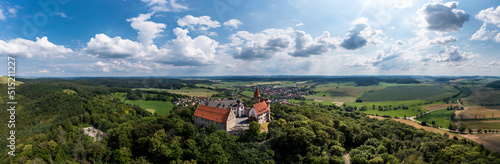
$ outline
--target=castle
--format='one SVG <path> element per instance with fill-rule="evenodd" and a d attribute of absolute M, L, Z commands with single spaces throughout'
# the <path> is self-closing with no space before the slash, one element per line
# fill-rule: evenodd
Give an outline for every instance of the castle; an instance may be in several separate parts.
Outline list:
<path fill-rule="evenodd" d="M 257 87 L 254 94 L 254 103 L 252 108 L 246 108 L 240 100 L 226 100 L 209 102 L 204 104 L 199 104 L 194 114 L 194 121 L 195 125 L 199 128 L 205 127 L 209 127 L 213 122 L 216 126 L 216 129 L 219 130 L 231 131 L 244 129 L 248 129 L 248 121 L 255 121 L 261 124 L 271 121 L 270 115 L 271 115 L 270 105 L 271 101 L 269 99 L 260 97 L 260 93 L 258 87 Z"/>

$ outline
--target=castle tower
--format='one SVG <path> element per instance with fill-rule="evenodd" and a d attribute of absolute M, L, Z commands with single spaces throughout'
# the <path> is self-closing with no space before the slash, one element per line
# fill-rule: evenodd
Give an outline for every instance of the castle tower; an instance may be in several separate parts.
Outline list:
<path fill-rule="evenodd" d="M 255 98 L 254 103 L 259 103 L 260 101 L 260 93 L 258 87 L 257 87 L 254 94 L 254 100 Z"/>

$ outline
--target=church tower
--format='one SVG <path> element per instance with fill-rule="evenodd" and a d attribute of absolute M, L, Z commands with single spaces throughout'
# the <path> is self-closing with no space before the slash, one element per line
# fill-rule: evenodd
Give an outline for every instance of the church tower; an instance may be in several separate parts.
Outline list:
<path fill-rule="evenodd" d="M 257 87 L 254 94 L 254 100 L 255 98 L 254 103 L 256 104 L 260 102 L 260 93 L 258 87 Z"/>

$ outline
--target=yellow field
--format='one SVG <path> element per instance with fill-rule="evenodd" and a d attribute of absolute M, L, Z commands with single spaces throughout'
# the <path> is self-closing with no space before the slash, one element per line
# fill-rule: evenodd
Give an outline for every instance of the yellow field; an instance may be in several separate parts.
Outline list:
<path fill-rule="evenodd" d="M 424 110 L 428 110 L 426 111 L 437 109 L 446 108 L 453 105 L 458 105 L 456 104 L 433 104 L 425 106 L 424 105 Z"/>
<path fill-rule="evenodd" d="M 462 119 L 460 118 L 467 119 L 482 119 L 483 117 L 487 119 L 490 118 L 500 118 L 500 106 L 474 106 L 470 107 L 465 107 L 465 110 L 460 111 L 456 111 L 456 115 L 458 119 Z"/>
<path fill-rule="evenodd" d="M 460 136 L 462 136 L 483 145 L 490 150 L 500 152 L 500 134 L 464 134 Z"/>

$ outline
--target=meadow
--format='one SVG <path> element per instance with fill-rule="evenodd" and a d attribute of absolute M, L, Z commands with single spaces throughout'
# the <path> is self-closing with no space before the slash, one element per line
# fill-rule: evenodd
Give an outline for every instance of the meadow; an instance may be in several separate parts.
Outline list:
<path fill-rule="evenodd" d="M 425 120 L 427 120 L 427 124 L 431 124 L 432 121 L 435 121 L 437 126 L 443 127 L 444 128 L 448 128 L 450 121 L 450 116 L 456 111 L 452 110 L 448 111 L 449 110 L 444 109 L 446 110 L 440 110 L 432 112 L 416 119 L 417 120 L 421 122 Z"/>
<path fill-rule="evenodd" d="M 496 90 L 491 88 L 481 87 L 474 87 L 476 88 L 471 88 L 471 95 L 465 98 L 463 98 L 464 102 L 465 105 L 470 106 L 474 106 L 479 105 L 477 106 L 490 105 L 500 105 L 500 90 Z"/>
<path fill-rule="evenodd" d="M 484 121 L 463 121 L 457 122 L 460 124 L 473 129 L 500 129 L 500 120 L 486 120 Z"/>
<path fill-rule="evenodd" d="M 314 86 L 316 87 L 312 90 L 317 92 L 319 92 L 313 95 L 310 95 L 306 96 L 306 99 L 319 100 L 325 101 L 346 102 L 353 102 L 357 99 L 356 98 L 360 96 L 367 91 L 374 90 L 382 89 L 385 87 L 381 86 L 357 86 L 352 82 L 348 83 L 331 83 Z"/>
<path fill-rule="evenodd" d="M 409 100 L 405 101 L 390 101 L 368 102 L 363 102 L 357 103 L 353 102 L 349 102 L 343 103 L 350 106 L 355 106 L 359 109 L 364 106 L 366 106 L 367 110 L 361 112 L 369 114 L 381 116 L 386 115 L 392 116 L 403 117 L 406 115 L 408 117 L 417 115 L 424 111 L 423 109 L 425 105 L 425 103 L 429 103 L 427 101 L 419 100 Z M 382 106 L 382 107 L 386 108 L 390 106 L 393 108 L 399 106 L 404 106 L 408 106 L 408 109 L 404 109 L 390 110 L 380 111 L 378 110 L 378 106 Z M 373 109 L 373 105 L 375 105 L 375 109 Z"/>
<path fill-rule="evenodd" d="M 393 86 L 391 86 L 383 89 L 377 90 L 363 94 L 360 98 L 364 101 L 372 102 L 373 101 L 396 101 L 407 100 L 420 99 L 430 101 L 438 100 L 443 98 L 450 97 L 458 93 L 459 91 L 450 86 L 430 85 L 424 85 Z"/>
<path fill-rule="evenodd" d="M 166 115 L 170 113 L 174 106 L 171 102 L 157 101 L 134 100 L 126 100 L 126 93 L 116 93 L 114 94 L 114 98 L 116 98 L 121 99 L 119 100 L 128 104 L 137 105 L 141 107 L 146 109 L 152 113 L 156 113 L 160 115 Z"/>
<path fill-rule="evenodd" d="M 193 97 L 194 96 L 206 97 L 210 97 L 215 94 L 217 94 L 217 91 L 203 88 L 192 88 L 174 89 L 164 89 L 150 88 L 144 89 L 146 88 L 139 88 L 137 89 L 144 90 L 149 90 L 164 91 L 172 93 L 184 95 Z"/>

